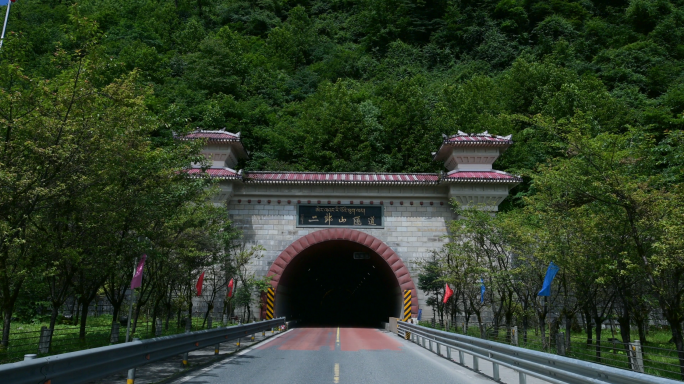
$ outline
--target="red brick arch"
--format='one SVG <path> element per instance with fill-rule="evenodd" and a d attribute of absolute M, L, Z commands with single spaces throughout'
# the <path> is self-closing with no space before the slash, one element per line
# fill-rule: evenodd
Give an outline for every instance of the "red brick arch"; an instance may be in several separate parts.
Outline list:
<path fill-rule="evenodd" d="M 397 254 L 388 246 L 384 242 L 369 234 L 356 230 L 340 228 L 333 228 L 317 231 L 309 234 L 297 240 L 280 253 L 269 269 L 267 275 L 272 276 L 271 285 L 277 292 L 277 286 L 282 275 L 289 263 L 303 251 L 311 246 L 328 241 L 343 240 L 354 242 L 362 245 L 370 249 L 384 259 L 392 270 L 402 291 L 407 290 L 412 290 L 412 295 L 411 310 L 414 317 L 418 312 L 418 302 L 416 288 L 408 269 Z M 262 310 L 262 317 L 265 313 L 265 307 Z"/>

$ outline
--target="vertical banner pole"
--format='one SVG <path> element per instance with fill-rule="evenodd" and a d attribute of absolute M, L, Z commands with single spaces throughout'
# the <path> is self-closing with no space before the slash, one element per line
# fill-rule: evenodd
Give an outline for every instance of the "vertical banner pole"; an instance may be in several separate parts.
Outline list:
<path fill-rule="evenodd" d="M 3 25 L 2 33 L 0 37 L 0 47 L 1 49 L 4 41 L 4 40 L 6 29 L 10 11 L 10 7 L 12 2 L 11 0 L 8 0 L 6 12 L 6 14 Z"/>
<path fill-rule="evenodd" d="M 125 342 L 128 342 L 129 340 L 130 331 L 132 314 L 133 304 L 135 296 L 135 290 L 131 288 L 131 300 L 129 308 L 129 312 L 128 317 L 126 335 Z M 133 275 L 135 277 L 136 268 L 138 263 L 138 259 L 136 258 L 134 266 Z"/>

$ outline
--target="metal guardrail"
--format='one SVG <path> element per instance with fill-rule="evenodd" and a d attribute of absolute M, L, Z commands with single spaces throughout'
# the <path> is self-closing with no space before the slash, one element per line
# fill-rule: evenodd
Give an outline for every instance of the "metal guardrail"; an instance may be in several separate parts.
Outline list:
<path fill-rule="evenodd" d="M 473 357 L 473 369 L 478 371 L 479 359 L 491 362 L 493 366 L 493 375 L 495 380 L 500 380 L 499 373 L 499 366 L 504 366 L 519 372 L 519 384 L 526 384 L 526 376 L 535 377 L 554 384 L 580 384 L 589 383 L 604 384 L 608 383 L 623 384 L 682 384 L 678 381 L 574 359 L 542 352 L 535 351 L 463 335 L 446 332 L 404 322 L 398 322 L 398 334 L 423 346 L 427 343 L 432 352 L 432 343 L 436 343 L 436 353 L 441 355 L 441 347 L 446 347 L 446 357 L 451 359 L 451 349 L 458 351 L 460 364 L 464 365 L 464 352 Z"/>
<path fill-rule="evenodd" d="M 176 335 L 136 341 L 115 345 L 84 350 L 8 364 L 0 365 L 0 380 L 7 383 L 18 384 L 59 384 L 68 383 L 75 384 L 89 382 L 119 372 L 192 351 L 232 340 L 259 332 L 266 331 L 285 324 L 285 318 L 271 320 L 235 326 L 205 330 Z"/>

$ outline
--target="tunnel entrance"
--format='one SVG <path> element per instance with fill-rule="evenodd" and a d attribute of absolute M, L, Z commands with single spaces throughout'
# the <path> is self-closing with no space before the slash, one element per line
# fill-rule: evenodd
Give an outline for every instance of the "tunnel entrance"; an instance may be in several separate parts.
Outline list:
<path fill-rule="evenodd" d="M 316 326 L 342 325 L 349 326 L 380 326 L 380 322 L 387 322 L 389 317 L 396 317 L 400 314 L 402 305 L 402 292 L 398 279 L 389 264 L 376 252 L 361 244 L 345 240 L 329 240 L 310 246 L 302 251 L 287 264 L 280 277 L 277 287 L 275 301 L 276 317 L 284 316 L 290 319 L 295 319 L 301 324 Z"/>

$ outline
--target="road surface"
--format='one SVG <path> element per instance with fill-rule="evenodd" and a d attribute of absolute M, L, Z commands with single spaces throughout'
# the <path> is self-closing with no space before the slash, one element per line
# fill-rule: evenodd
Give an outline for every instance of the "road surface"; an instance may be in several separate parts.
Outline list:
<path fill-rule="evenodd" d="M 450 383 L 477 384 L 494 382 L 485 376 L 447 360 L 393 334 L 370 328 L 321 327 L 317 328 L 296 328 L 236 356 L 174 381 L 178 384 L 267 383 L 404 383 Z"/>

